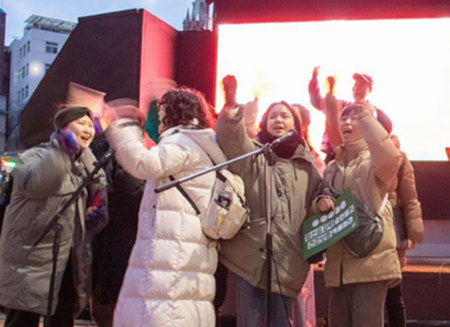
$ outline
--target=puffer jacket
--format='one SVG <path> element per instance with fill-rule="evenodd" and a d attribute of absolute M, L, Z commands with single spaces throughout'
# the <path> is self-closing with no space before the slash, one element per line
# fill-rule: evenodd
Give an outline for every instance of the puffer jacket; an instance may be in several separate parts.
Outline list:
<path fill-rule="evenodd" d="M 393 207 L 398 206 L 402 208 L 408 238 L 415 243 L 421 243 L 423 238 L 424 230 L 421 206 L 418 197 L 416 188 L 414 170 L 406 154 L 401 151 L 402 159 L 402 164 L 398 176 L 398 185 L 396 190 L 390 193 L 389 198 L 393 206 Z"/>
<path fill-rule="evenodd" d="M 302 224 L 305 218 L 312 213 L 311 202 L 322 190 L 322 181 L 314 165 L 314 159 L 307 147 L 300 144 L 291 159 L 284 159 L 273 155 L 275 166 L 272 200 L 272 214 L 273 252 L 275 265 L 272 265 L 272 292 L 279 293 L 292 298 L 297 297 L 308 273 L 309 263 L 303 259 Z M 233 239 L 221 242 L 220 251 L 220 261 L 229 269 L 256 287 L 266 289 L 266 250 L 265 246 L 267 225 L 266 220 L 266 185 L 264 176 L 269 168 L 265 157 L 261 155 L 256 158 L 249 158 L 236 162 L 230 166 L 230 170 L 239 175 L 244 180 L 246 197 L 251 212 L 249 228 L 241 230 Z M 217 137 L 220 145 L 230 159 L 234 158 L 252 151 L 263 146 L 257 141 L 252 141 L 247 135 L 243 118 L 243 106 L 236 108 L 224 108 L 220 114 L 217 123 Z"/>
<path fill-rule="evenodd" d="M 361 112 L 359 121 L 363 135 L 361 140 L 338 147 L 335 161 L 330 162 L 324 173 L 324 193 L 328 195 L 332 194 L 329 189 L 330 184 L 340 193 L 350 188 L 352 194 L 364 203 L 375 213 L 379 211 L 386 193 L 395 189 L 397 172 L 399 168 L 401 160 L 400 152 L 395 147 L 388 134 L 372 115 L 367 112 Z M 382 216 L 384 232 L 380 243 L 371 254 L 363 258 L 357 258 L 351 255 L 340 241 L 327 248 L 327 259 L 325 267 L 325 282 L 328 287 L 336 287 L 346 284 L 380 281 L 386 280 L 392 286 L 401 281 L 401 271 L 396 249 L 396 239 L 392 216 L 392 208 L 389 201 Z"/>
<path fill-rule="evenodd" d="M 115 312 L 114 327 L 185 327 L 189 326 L 204 327 L 213 327 L 215 323 L 214 309 L 212 304 L 215 294 L 215 284 L 213 275 L 217 265 L 217 250 L 202 232 L 200 220 L 192 207 L 177 188 L 172 188 L 166 191 L 156 194 L 153 189 L 170 181 L 170 175 L 177 179 L 204 170 L 212 165 L 211 159 L 218 164 L 227 160 L 215 140 L 215 134 L 212 129 L 191 130 L 181 126 L 169 129 L 161 135 L 159 144 L 149 150 L 143 147 L 140 127 L 134 125 L 130 119 L 123 119 L 113 123 L 105 132 L 110 145 L 116 152 L 117 162 L 130 174 L 136 178 L 147 181 L 140 208 L 137 238 L 129 262 Z M 208 207 L 215 178 L 215 173 L 210 173 L 184 183 L 181 186 L 196 204 L 202 213 Z"/>
<path fill-rule="evenodd" d="M 11 202 L 7 208 L 0 244 L 0 304 L 8 308 L 32 312 L 45 316 L 47 307 L 52 260 L 52 247 L 55 233 L 52 229 L 33 250 L 32 244 L 41 233 L 46 225 L 61 209 L 64 204 L 82 183 L 87 176 L 94 168 L 95 158 L 89 149 L 84 150 L 78 160 L 74 163 L 60 148 L 57 140 L 53 135 L 50 144 L 33 148 L 23 153 L 13 173 L 14 178 Z M 62 278 L 71 252 L 75 289 L 78 299 L 74 317 L 87 305 L 91 289 L 92 240 L 94 231 L 85 220 L 85 212 L 90 201 L 102 190 L 106 187 L 106 177 L 101 169 L 76 200 L 60 218 L 59 223 L 63 228 L 60 241 L 60 249 L 57 262 L 53 312 L 56 308 Z M 107 224 L 105 220 L 93 228 L 98 231 Z"/>

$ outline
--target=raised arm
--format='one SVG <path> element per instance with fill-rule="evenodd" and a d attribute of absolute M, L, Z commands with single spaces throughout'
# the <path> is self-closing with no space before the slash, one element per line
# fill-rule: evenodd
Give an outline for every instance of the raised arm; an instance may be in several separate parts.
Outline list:
<path fill-rule="evenodd" d="M 319 110 L 324 111 L 324 100 L 321 95 L 319 86 L 318 81 L 318 75 L 320 67 L 314 67 L 311 79 L 308 85 L 308 90 L 310 98 L 310 102 L 313 107 Z"/>
<path fill-rule="evenodd" d="M 217 140 L 220 146 L 228 158 L 232 159 L 255 150 L 256 146 L 247 134 L 243 117 L 243 106 L 238 106 L 234 107 L 224 107 L 222 111 L 220 112 L 217 123 Z M 245 173 L 245 169 L 252 158 L 247 158 L 231 165 L 230 169 L 241 176 Z"/>
<path fill-rule="evenodd" d="M 111 147 L 115 152 L 116 159 L 126 172 L 138 179 L 145 180 L 158 178 L 172 175 L 180 171 L 190 156 L 190 151 L 179 142 L 172 142 L 169 140 L 149 149 L 144 146 L 141 126 L 136 120 L 130 119 L 119 119 L 111 124 L 105 133 Z"/>
<path fill-rule="evenodd" d="M 339 104 L 338 101 L 330 91 L 326 96 L 325 100 L 326 106 L 326 131 L 329 138 L 329 142 L 335 150 L 342 142 L 342 138 L 339 130 L 340 114 Z"/>
<path fill-rule="evenodd" d="M 373 115 L 370 108 L 365 106 L 364 109 L 359 112 L 359 119 L 363 136 L 368 146 L 370 153 L 375 175 L 388 189 L 392 186 L 392 183 L 395 179 L 401 163 L 401 156 L 400 152 L 396 147 L 386 131 Z"/>
<path fill-rule="evenodd" d="M 255 145 L 247 134 L 244 119 L 244 106 L 236 104 L 236 90 L 237 84 L 236 79 L 232 76 L 228 75 L 223 80 L 223 85 L 225 93 L 225 98 L 226 104 L 218 116 L 217 125 L 217 139 L 220 146 L 230 160 L 257 149 Z M 230 169 L 234 172 L 242 176 L 245 172 L 248 162 L 250 162 L 251 158 L 247 158 L 231 165 Z"/>

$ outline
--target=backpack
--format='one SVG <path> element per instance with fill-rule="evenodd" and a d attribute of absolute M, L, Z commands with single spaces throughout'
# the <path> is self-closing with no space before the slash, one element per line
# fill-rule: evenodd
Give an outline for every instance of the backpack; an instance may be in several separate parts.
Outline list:
<path fill-rule="evenodd" d="M 237 175 L 224 168 L 215 171 L 216 176 L 210 200 L 207 208 L 205 212 L 201 212 L 195 203 L 181 186 L 175 186 L 190 204 L 200 219 L 203 233 L 210 238 L 216 240 L 223 239 L 227 240 L 233 238 L 243 227 L 248 225 L 250 211 L 246 204 L 245 197 L 245 188 L 242 179 Z M 174 176 L 169 176 L 170 180 L 174 180 Z M 214 161 L 210 158 L 213 165 L 215 165 Z"/>

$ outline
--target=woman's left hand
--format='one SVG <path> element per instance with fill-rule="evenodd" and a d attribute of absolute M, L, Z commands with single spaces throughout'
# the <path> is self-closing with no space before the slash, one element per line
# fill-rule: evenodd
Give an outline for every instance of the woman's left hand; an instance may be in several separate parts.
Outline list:
<path fill-rule="evenodd" d="M 335 208 L 335 203 L 334 199 L 327 197 L 319 200 L 317 207 L 321 212 L 325 212 L 330 210 L 334 210 Z"/>
<path fill-rule="evenodd" d="M 57 133 L 57 138 L 61 149 L 65 152 L 70 155 L 78 154 L 80 151 L 80 146 L 77 140 L 75 135 L 70 129 L 66 128 L 61 128 Z"/>

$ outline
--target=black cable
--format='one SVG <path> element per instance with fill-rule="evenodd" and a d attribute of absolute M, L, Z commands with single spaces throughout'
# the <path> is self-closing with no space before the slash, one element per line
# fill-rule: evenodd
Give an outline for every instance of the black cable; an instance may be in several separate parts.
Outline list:
<path fill-rule="evenodd" d="M 279 277 L 277 265 L 276 263 L 274 254 L 272 254 L 273 264 L 274 262 L 275 272 L 276 276 L 278 285 L 280 292 L 281 297 L 285 311 L 288 322 L 290 326 L 293 326 L 293 322 L 290 318 L 290 317 L 286 302 L 283 295 L 281 288 L 281 283 Z"/>
<path fill-rule="evenodd" d="M 291 321 L 287 305 L 283 297 L 283 294 L 281 288 L 281 283 L 279 277 L 277 266 L 275 259 L 275 255 L 273 251 L 272 252 L 272 261 L 273 261 L 278 285 L 281 297 L 285 311 L 289 326 L 293 326 L 293 321 Z M 264 201 L 265 205 L 266 217 L 269 217 L 272 221 L 272 213 L 270 213 L 270 217 L 267 213 L 267 192 L 264 192 Z M 264 178 L 267 179 L 267 170 L 268 162 L 266 159 L 266 162 L 264 166 Z M 271 174 L 274 176 L 272 176 L 275 180 L 275 174 Z M 269 311 L 273 308 L 268 308 Z M 267 181 L 265 179 L 265 186 Z M 272 180 L 268 182 L 272 183 Z M 273 193 L 273 189 L 272 187 L 272 191 Z M 269 168 L 272 169 L 274 168 Z"/>

